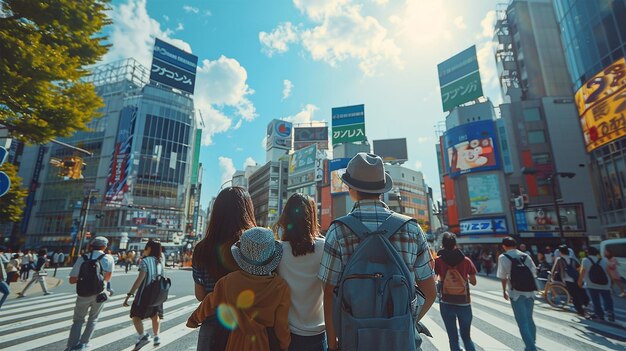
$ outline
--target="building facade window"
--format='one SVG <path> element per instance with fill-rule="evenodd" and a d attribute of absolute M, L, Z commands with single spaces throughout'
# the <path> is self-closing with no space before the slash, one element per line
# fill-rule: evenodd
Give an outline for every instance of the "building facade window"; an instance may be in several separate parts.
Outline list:
<path fill-rule="evenodd" d="M 527 122 L 532 122 L 541 121 L 541 113 L 539 109 L 540 108 L 527 108 L 529 109 L 524 109 L 523 112 L 524 120 Z"/>
<path fill-rule="evenodd" d="M 545 143 L 546 141 L 545 132 L 542 130 L 536 130 L 534 131 L 529 131 L 527 135 L 528 135 L 528 142 L 532 144 L 538 144 Z"/>

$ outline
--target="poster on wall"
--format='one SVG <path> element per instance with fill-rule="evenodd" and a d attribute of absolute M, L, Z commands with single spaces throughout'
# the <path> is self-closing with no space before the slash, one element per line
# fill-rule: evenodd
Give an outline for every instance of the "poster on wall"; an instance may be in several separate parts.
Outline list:
<path fill-rule="evenodd" d="M 452 178 L 458 177 L 459 175 L 468 173 L 491 170 L 496 170 L 500 167 L 496 142 L 496 134 L 494 122 L 490 120 L 486 120 L 466 124 L 450 129 L 444 134 L 446 164 L 447 170 Z"/>
<path fill-rule="evenodd" d="M 516 210 L 515 214 L 516 220 L 516 225 L 519 232 L 555 232 L 559 231 L 558 220 L 553 206 L 544 206 L 542 207 L 530 207 L 523 210 Z M 564 231 L 585 231 L 584 218 L 582 205 L 578 204 L 564 204 L 559 207 L 562 227 Z"/>
<path fill-rule="evenodd" d="M 467 177 L 467 183 L 471 209 L 471 215 L 477 215 L 501 213 L 503 212 L 498 175 L 496 174 L 488 174 L 486 175 L 472 175 Z"/>
<path fill-rule="evenodd" d="M 345 173 L 347 165 L 351 158 L 337 158 L 339 159 L 334 159 L 329 162 L 330 182 L 331 194 L 334 195 L 344 194 L 348 192 L 348 187 L 342 182 L 341 176 Z"/>

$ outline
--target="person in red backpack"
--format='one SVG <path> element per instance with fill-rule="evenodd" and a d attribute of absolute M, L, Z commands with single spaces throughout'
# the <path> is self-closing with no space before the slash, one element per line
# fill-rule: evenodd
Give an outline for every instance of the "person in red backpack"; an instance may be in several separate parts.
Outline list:
<path fill-rule="evenodd" d="M 438 252 L 435 262 L 435 273 L 439 277 L 440 295 L 440 312 L 448 335 L 450 348 L 451 351 L 458 351 L 462 350 L 459 344 L 459 332 L 457 329 L 457 319 L 459 324 L 460 334 L 466 351 L 474 351 L 475 347 L 471 339 L 470 334 L 471 324 L 473 316 L 471 306 L 469 284 L 476 285 L 476 277 L 477 271 L 473 263 L 470 258 L 465 256 L 462 251 L 456 247 L 456 235 L 452 233 L 446 232 L 443 234 L 442 243 L 443 249 Z"/>

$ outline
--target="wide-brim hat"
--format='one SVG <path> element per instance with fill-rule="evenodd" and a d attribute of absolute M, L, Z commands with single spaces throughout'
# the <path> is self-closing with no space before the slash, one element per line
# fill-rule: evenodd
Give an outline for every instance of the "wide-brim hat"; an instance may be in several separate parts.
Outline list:
<path fill-rule="evenodd" d="M 391 190 L 393 186 L 393 181 L 391 177 L 385 170 L 382 158 L 377 155 L 368 153 L 357 153 L 349 162 L 347 166 L 346 171 L 341 178 L 344 183 L 350 188 L 365 193 L 380 194 L 385 193 Z"/>
<path fill-rule="evenodd" d="M 248 273 L 255 275 L 270 275 L 278 266 L 282 258 L 283 253 L 281 244 L 274 239 L 274 234 L 270 229 L 258 227 L 254 227 L 244 232 L 241 236 L 238 242 L 231 247 L 231 251 L 234 259 L 241 269 Z"/>

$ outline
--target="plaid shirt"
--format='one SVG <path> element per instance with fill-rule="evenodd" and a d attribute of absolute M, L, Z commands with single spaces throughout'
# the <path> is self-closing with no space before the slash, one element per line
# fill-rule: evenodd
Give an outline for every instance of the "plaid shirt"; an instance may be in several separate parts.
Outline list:
<path fill-rule="evenodd" d="M 359 238 L 346 226 L 340 223 L 334 223 L 328 230 L 318 278 L 326 284 L 337 285 L 348 261 L 359 243 Z M 434 273 L 431 265 L 432 259 L 424 232 L 415 222 L 411 221 L 390 237 L 390 242 L 400 254 L 410 271 L 414 272 L 416 281 L 422 281 L 433 277 Z M 369 229 L 374 231 L 385 221 L 392 212 L 383 202 L 374 200 L 363 200 L 355 204 L 351 214 L 361 221 Z"/>
<path fill-rule="evenodd" d="M 215 284 L 216 284 L 216 280 L 210 276 L 209 272 L 201 268 L 194 265 L 192 268 L 192 276 L 195 283 L 204 287 L 205 293 L 209 293 L 213 292 Z"/>

